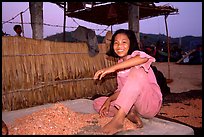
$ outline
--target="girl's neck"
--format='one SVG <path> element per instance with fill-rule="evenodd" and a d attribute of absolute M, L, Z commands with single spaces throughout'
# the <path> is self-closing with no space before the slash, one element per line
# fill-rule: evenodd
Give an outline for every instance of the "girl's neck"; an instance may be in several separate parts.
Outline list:
<path fill-rule="evenodd" d="M 120 58 L 124 61 L 127 60 L 127 55 L 123 57 Z"/>

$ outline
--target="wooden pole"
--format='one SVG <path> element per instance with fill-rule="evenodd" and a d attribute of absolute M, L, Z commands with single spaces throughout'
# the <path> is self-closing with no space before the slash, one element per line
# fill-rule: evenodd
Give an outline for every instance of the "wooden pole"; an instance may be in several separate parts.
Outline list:
<path fill-rule="evenodd" d="M 29 6 L 30 12 L 31 18 L 30 16 L 31 20 L 32 36 L 33 39 L 41 39 L 42 41 L 43 37 L 43 2 L 29 2 Z"/>
<path fill-rule="evenodd" d="M 168 55 L 168 72 L 167 83 L 169 83 L 173 81 L 170 79 L 170 52 L 169 39 L 168 32 L 167 19 L 168 15 L 165 15 L 165 25 L 166 29 L 167 41 Z"/>
<path fill-rule="evenodd" d="M 182 61 L 188 56 L 197 50 L 195 49 L 192 50 L 188 53 L 185 55 L 180 59 L 175 63 L 178 64 Z"/>
<path fill-rule="evenodd" d="M 64 19 L 63 32 L 63 39 L 64 43 L 66 39 L 66 33 L 65 29 L 66 23 L 66 2 L 64 2 Z"/>
<path fill-rule="evenodd" d="M 23 12 L 20 13 L 21 19 L 21 24 L 22 28 L 21 26 L 22 30 L 22 35 L 24 38 L 24 32 L 23 19 L 23 15 L 22 14 Z"/>
<path fill-rule="evenodd" d="M 139 25 L 139 6 L 133 4 L 129 4 L 128 9 L 128 21 L 129 29 L 134 31 L 136 36 L 139 48 L 141 48 L 140 45 L 140 40 Z"/>

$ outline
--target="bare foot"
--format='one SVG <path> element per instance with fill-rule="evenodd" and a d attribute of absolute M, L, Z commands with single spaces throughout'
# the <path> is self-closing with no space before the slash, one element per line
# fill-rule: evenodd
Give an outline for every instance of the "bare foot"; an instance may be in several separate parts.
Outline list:
<path fill-rule="evenodd" d="M 141 120 L 138 115 L 131 111 L 130 111 L 128 115 L 127 114 L 127 118 L 132 122 L 135 123 L 137 128 L 142 128 L 143 126 L 143 124 Z"/>
<path fill-rule="evenodd" d="M 122 130 L 123 129 L 123 125 L 117 122 L 112 120 L 113 121 L 111 121 L 103 127 L 102 128 L 97 131 L 99 132 L 106 133 L 111 135 Z"/>
<path fill-rule="evenodd" d="M 124 120 L 126 115 L 124 111 L 122 111 L 124 110 L 120 108 L 116 114 L 109 123 L 107 123 L 104 127 L 99 130 L 100 132 L 104 132 L 108 134 L 113 134 L 122 130 L 123 128 Z"/>

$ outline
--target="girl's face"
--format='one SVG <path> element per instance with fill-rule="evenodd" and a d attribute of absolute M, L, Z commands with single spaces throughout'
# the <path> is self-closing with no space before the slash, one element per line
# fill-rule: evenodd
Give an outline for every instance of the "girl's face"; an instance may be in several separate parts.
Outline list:
<path fill-rule="evenodd" d="M 127 56 L 128 55 L 128 51 L 130 47 L 130 41 L 126 34 L 120 33 L 121 34 L 117 34 L 115 38 L 113 47 L 115 52 L 119 57 L 123 58 Z"/>

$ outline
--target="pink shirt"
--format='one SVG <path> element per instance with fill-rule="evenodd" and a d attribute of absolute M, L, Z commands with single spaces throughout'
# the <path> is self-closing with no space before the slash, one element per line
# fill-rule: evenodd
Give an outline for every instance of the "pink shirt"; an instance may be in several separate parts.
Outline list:
<path fill-rule="evenodd" d="M 152 57 L 144 52 L 140 51 L 134 51 L 132 54 L 127 56 L 128 59 L 134 57 L 138 55 L 142 58 L 148 58 L 149 60 L 145 63 L 117 72 L 117 78 L 118 86 L 116 92 L 120 92 L 116 100 L 111 102 L 111 105 L 109 109 L 109 116 L 113 116 L 114 114 L 115 106 L 119 108 L 120 107 L 121 107 L 127 115 L 131 109 L 135 109 L 137 113 L 143 117 L 147 118 L 151 118 L 155 116 L 159 111 L 161 107 L 162 103 L 162 96 L 159 85 L 158 86 L 157 81 L 153 71 L 151 67 L 150 66 L 152 62 L 155 62 L 155 58 Z M 93 105 L 95 110 L 98 112 L 105 101 L 108 97 L 100 97 L 96 99 L 95 98 Z M 123 61 L 121 58 L 118 62 L 119 63 Z"/>
<path fill-rule="evenodd" d="M 116 107 L 118 106 L 122 107 L 125 111 L 127 114 L 131 108 L 133 104 L 138 113 L 144 117 L 149 118 L 155 116 L 159 111 L 161 107 L 162 101 L 162 96 L 160 88 L 157 82 L 156 78 L 152 69 L 150 66 L 153 61 L 154 63 L 156 59 L 142 51 L 134 51 L 132 54 L 127 56 L 128 59 L 134 57 L 138 55 L 142 58 L 148 58 L 149 60 L 145 63 L 132 67 L 128 69 L 117 72 L 117 76 L 118 88 L 116 91 L 121 92 L 118 97 L 115 101 Z M 118 62 L 119 63 L 124 61 L 121 58 Z M 131 70 L 133 70 L 130 74 L 129 74 Z M 129 75 L 133 75 L 133 77 L 131 76 Z"/>
<path fill-rule="evenodd" d="M 151 56 L 142 51 L 134 51 L 132 54 L 127 56 L 127 59 L 129 59 L 136 56 L 137 55 L 138 55 L 142 58 L 146 58 L 150 59 L 145 63 L 134 67 L 136 68 L 137 68 L 137 69 L 141 67 L 145 69 L 143 70 L 148 73 L 149 82 L 154 84 L 158 86 L 159 87 L 159 85 L 157 83 L 157 81 L 153 71 L 151 67 L 150 68 L 151 63 L 156 61 L 155 58 L 154 58 Z M 129 72 L 131 68 L 129 69 L 128 69 L 117 72 L 117 76 L 118 90 L 122 90 L 121 89 L 126 81 L 129 74 Z M 117 63 L 120 63 L 124 61 L 121 59 L 117 61 L 119 62 Z"/>

